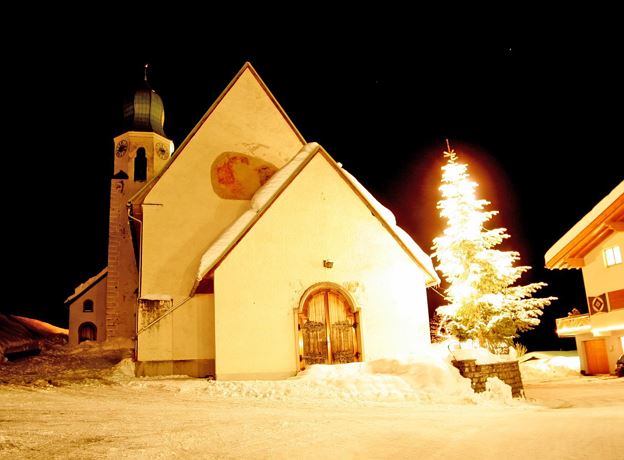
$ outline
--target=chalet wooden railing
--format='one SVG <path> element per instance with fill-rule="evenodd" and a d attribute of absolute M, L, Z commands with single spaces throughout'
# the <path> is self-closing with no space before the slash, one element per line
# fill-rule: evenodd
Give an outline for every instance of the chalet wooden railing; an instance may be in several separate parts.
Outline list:
<path fill-rule="evenodd" d="M 560 336 L 574 336 L 590 330 L 591 328 L 589 314 L 582 314 L 580 315 L 574 315 L 556 319 L 557 333 Z"/>

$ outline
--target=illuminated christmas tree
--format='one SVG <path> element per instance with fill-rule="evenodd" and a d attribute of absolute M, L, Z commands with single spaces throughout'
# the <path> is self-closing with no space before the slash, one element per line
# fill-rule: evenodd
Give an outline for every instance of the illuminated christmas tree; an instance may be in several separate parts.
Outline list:
<path fill-rule="evenodd" d="M 438 203 L 440 214 L 448 223 L 442 235 L 434 239 L 434 256 L 438 262 L 437 268 L 449 285 L 444 294 L 447 304 L 436 309 L 440 319 L 440 333 L 453 336 L 462 341 L 472 339 L 493 350 L 502 345 L 510 345 L 519 332 L 528 330 L 539 324 L 543 308 L 557 298 L 532 298 L 532 294 L 547 284 L 541 282 L 520 286 L 513 285 L 530 266 L 513 266 L 519 259 L 519 252 L 493 249 L 509 236 L 504 227 L 488 230 L 483 225 L 499 212 L 485 210 L 490 202 L 476 197 L 475 191 L 477 184 L 469 179 L 466 164 L 458 163 L 456 153 L 449 148 L 445 155 L 447 162 L 442 168 L 443 172 L 441 188 L 442 198 Z"/>

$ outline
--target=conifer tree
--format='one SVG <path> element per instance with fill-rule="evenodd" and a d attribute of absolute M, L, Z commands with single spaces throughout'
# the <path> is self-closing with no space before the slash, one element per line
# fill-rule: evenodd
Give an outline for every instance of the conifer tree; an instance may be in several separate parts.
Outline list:
<path fill-rule="evenodd" d="M 447 223 L 442 235 L 434 239 L 433 254 L 438 263 L 437 267 L 448 284 L 445 294 L 447 304 L 438 308 L 437 312 L 441 318 L 440 329 L 461 341 L 472 339 L 493 350 L 502 345 L 510 345 L 518 333 L 531 329 L 539 324 L 543 308 L 557 298 L 531 298 L 535 292 L 547 284 L 541 282 L 520 286 L 513 286 L 529 266 L 514 266 L 520 256 L 518 252 L 494 249 L 509 236 L 505 228 L 486 229 L 485 224 L 499 212 L 485 209 L 490 203 L 486 200 L 477 198 L 475 191 L 477 184 L 470 180 L 466 164 L 457 162 L 457 155 L 450 147 L 445 154 L 447 162 L 443 168 L 441 191 L 442 197 L 437 206 Z"/>

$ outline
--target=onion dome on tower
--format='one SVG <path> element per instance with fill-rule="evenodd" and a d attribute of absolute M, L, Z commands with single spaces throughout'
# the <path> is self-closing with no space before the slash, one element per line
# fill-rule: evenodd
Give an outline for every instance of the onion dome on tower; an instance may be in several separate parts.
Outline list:
<path fill-rule="evenodd" d="M 145 68 L 143 84 L 124 102 L 124 120 L 123 122 L 125 131 L 135 131 L 154 132 L 166 138 L 163 127 L 164 123 L 164 106 L 161 98 L 150 86 L 147 80 L 147 64 Z"/>

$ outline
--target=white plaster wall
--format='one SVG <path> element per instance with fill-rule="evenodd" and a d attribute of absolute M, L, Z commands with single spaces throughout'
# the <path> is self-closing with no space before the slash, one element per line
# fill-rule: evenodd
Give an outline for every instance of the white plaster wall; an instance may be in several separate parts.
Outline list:
<path fill-rule="evenodd" d="M 607 350 L 609 365 L 610 373 L 614 373 L 617 361 L 624 351 L 622 348 L 621 338 L 624 334 L 621 330 L 620 332 L 614 335 L 607 337 Z"/>
<path fill-rule="evenodd" d="M 173 306 L 174 310 L 152 326 L 143 330 L 141 323 L 139 324 L 138 347 L 138 361 L 158 361 L 204 359 L 214 359 L 215 354 L 214 345 L 214 294 L 199 294 L 190 299 L 173 299 Z M 183 305 L 178 307 L 183 301 Z"/>
<path fill-rule="evenodd" d="M 295 311 L 305 290 L 317 282 L 334 282 L 350 292 L 360 310 L 363 355 L 365 360 L 412 352 L 429 344 L 429 329 L 424 277 L 415 264 L 349 186 L 319 153 L 318 153 L 221 264 L 215 274 L 216 373 L 218 379 L 259 378 L 280 378 L 296 373 L 298 352 L 295 339 Z M 331 269 L 323 268 L 323 259 L 330 259 L 335 263 Z"/>
<path fill-rule="evenodd" d="M 621 232 L 613 234 L 587 255 L 584 259 L 585 265 L 582 270 L 585 287 L 586 292 L 588 296 L 597 296 L 606 292 L 624 289 L 624 264 L 620 264 L 609 267 L 606 267 L 603 260 L 603 249 L 618 245 L 624 258 L 624 233 Z"/>
<path fill-rule="evenodd" d="M 262 87 L 251 71 L 247 69 L 213 110 L 208 118 L 182 148 L 177 157 L 144 200 L 143 211 L 143 226 L 141 288 L 141 294 L 167 294 L 174 298 L 174 307 L 188 296 L 194 283 L 201 256 L 218 235 L 248 208 L 248 200 L 226 200 L 218 197 L 212 189 L 210 172 L 213 160 L 224 151 L 233 151 L 251 154 L 281 167 L 301 149 L 303 143 Z M 139 336 L 139 360 L 200 359 L 214 358 L 213 297 L 198 295 L 177 309 L 173 315 Z"/>
<path fill-rule="evenodd" d="M 579 335 L 575 336 L 576 347 L 579 356 L 580 366 L 579 371 L 587 372 L 587 359 L 583 342 L 587 340 L 590 340 L 594 338 L 590 333 L 585 335 Z"/>
<path fill-rule="evenodd" d="M 597 335 L 604 334 L 610 334 L 609 330 L 617 329 L 624 330 L 624 309 L 619 309 L 609 312 L 593 314 L 590 317 L 590 323 L 592 327 L 592 332 Z"/>

